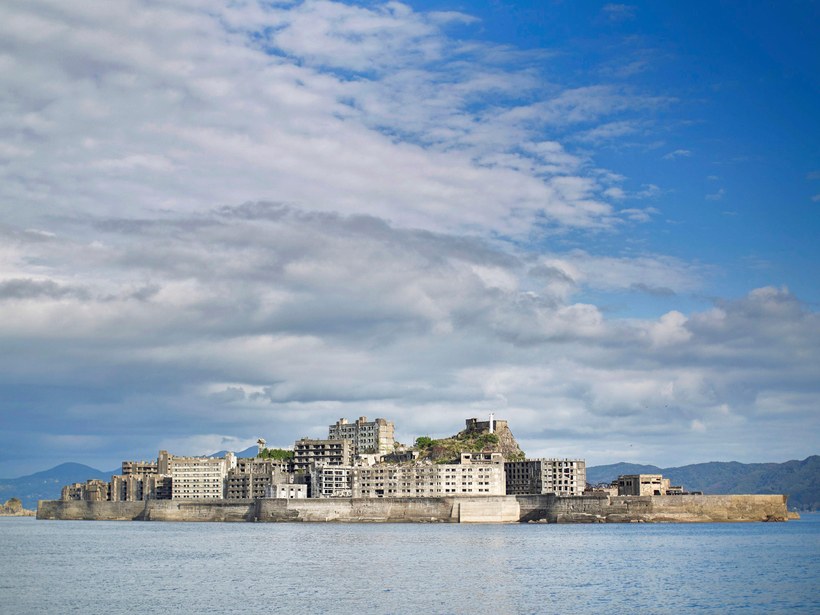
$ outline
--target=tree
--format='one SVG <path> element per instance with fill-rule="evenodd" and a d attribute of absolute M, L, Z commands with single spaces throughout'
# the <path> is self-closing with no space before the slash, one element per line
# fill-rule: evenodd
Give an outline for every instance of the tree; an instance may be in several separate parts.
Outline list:
<path fill-rule="evenodd" d="M 286 460 L 292 459 L 294 456 L 294 452 L 289 450 L 273 448 L 274 449 L 264 448 L 258 453 L 257 457 L 265 459 Z"/>

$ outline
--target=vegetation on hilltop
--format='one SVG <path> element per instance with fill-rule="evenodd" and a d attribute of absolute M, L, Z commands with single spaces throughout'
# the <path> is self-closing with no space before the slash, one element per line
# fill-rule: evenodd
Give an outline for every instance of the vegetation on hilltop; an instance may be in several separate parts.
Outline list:
<path fill-rule="evenodd" d="M 295 453 L 291 450 L 275 448 L 264 448 L 257 454 L 257 458 L 280 460 L 284 461 L 292 459 Z"/>
<path fill-rule="evenodd" d="M 506 460 L 510 461 L 524 459 L 524 454 L 512 439 L 514 446 L 505 445 L 497 433 L 475 430 L 466 430 L 449 438 L 439 439 L 433 439 L 428 436 L 422 436 L 416 439 L 415 448 L 419 453 L 419 460 L 429 460 L 435 463 L 458 463 L 462 452 L 499 452 L 504 454 Z"/>

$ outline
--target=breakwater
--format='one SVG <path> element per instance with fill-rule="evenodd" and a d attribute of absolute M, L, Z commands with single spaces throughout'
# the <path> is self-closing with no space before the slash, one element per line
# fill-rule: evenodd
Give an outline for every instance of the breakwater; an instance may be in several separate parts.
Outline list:
<path fill-rule="evenodd" d="M 559 497 L 551 495 L 468 497 L 356 499 L 350 498 L 316 499 L 200 500 L 152 500 L 136 502 L 78 501 L 39 501 L 36 518 L 58 520 L 105 520 L 247 522 L 389 522 L 504 523 L 527 522 L 556 523 L 698 522 L 778 521 L 788 519 L 785 495 L 596 496 Z"/>

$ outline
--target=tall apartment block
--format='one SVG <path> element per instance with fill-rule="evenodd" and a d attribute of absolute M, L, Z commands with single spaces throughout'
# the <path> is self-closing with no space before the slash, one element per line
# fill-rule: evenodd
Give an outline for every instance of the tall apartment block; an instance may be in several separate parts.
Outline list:
<path fill-rule="evenodd" d="M 228 453 L 222 458 L 194 457 L 181 457 L 170 455 L 165 451 L 160 451 L 158 462 L 158 468 L 171 476 L 172 488 L 172 499 L 224 499 L 225 483 L 228 471 L 236 467 L 236 456 L 232 453 Z"/>
<path fill-rule="evenodd" d="M 382 455 L 392 453 L 394 449 L 394 424 L 382 418 L 378 418 L 370 422 L 364 416 L 351 423 L 343 417 L 335 424 L 329 426 L 328 438 L 336 440 L 343 439 L 353 441 L 353 454 L 365 454 L 374 453 Z"/>
<path fill-rule="evenodd" d="M 511 495 L 544 494 L 553 493 L 560 496 L 582 496 L 586 483 L 586 474 L 585 461 L 578 459 L 533 459 L 522 461 L 509 461 L 504 464 L 506 479 L 506 494 Z"/>

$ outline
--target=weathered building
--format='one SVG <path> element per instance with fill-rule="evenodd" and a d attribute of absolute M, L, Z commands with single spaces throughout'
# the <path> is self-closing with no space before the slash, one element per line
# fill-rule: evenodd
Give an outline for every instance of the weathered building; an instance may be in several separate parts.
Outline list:
<path fill-rule="evenodd" d="M 151 461 L 123 461 L 121 475 L 124 476 L 135 475 L 154 474 L 158 474 L 158 461 L 155 460 Z"/>
<path fill-rule="evenodd" d="M 546 494 L 553 493 L 557 495 L 566 496 L 582 495 L 586 485 L 586 476 L 585 461 L 578 459 L 531 459 L 522 461 L 507 461 L 504 465 L 506 480 L 506 494 L 511 495 Z"/>
<path fill-rule="evenodd" d="M 441 497 L 459 495 L 505 495 L 505 484 L 503 464 L 496 462 L 470 462 L 460 464 L 435 464 L 393 465 L 383 464 L 371 467 L 357 467 L 352 469 L 351 491 L 354 498 L 425 497 Z"/>
<path fill-rule="evenodd" d="M 380 417 L 368 423 L 367 417 L 359 417 L 355 422 L 351 423 L 343 417 L 335 424 L 329 426 L 328 438 L 332 440 L 342 439 L 351 441 L 353 445 L 353 454 L 361 454 L 374 453 L 384 455 L 394 451 L 394 423 Z"/>
<path fill-rule="evenodd" d="M 317 498 L 352 497 L 352 490 L 351 486 L 353 472 L 358 469 L 348 466 L 328 465 L 321 463 L 311 466 L 310 472 L 310 497 Z"/>
<path fill-rule="evenodd" d="M 288 483 L 286 484 L 276 484 L 270 485 L 266 488 L 265 497 L 267 498 L 284 499 L 304 499 L 308 497 L 308 484 L 296 484 Z"/>
<path fill-rule="evenodd" d="M 228 453 L 222 458 L 198 457 L 180 457 L 166 454 L 165 463 L 167 463 L 168 473 L 171 477 L 172 499 L 224 499 L 225 483 L 228 472 L 236 466 L 236 459 L 233 453 Z M 159 467 L 163 465 L 162 453 L 166 451 L 161 451 Z"/>
<path fill-rule="evenodd" d="M 324 440 L 304 438 L 295 442 L 294 449 L 293 467 L 295 472 L 301 472 L 305 473 L 309 471 L 311 464 L 340 465 L 352 465 L 353 457 L 353 446 L 351 440 L 343 439 L 330 439 Z"/>
<path fill-rule="evenodd" d="M 621 475 L 617 480 L 618 496 L 638 496 L 667 495 L 670 491 L 670 480 L 665 478 L 659 474 L 640 474 L 636 475 Z"/>
<path fill-rule="evenodd" d="M 66 501 L 76 500 L 89 501 L 107 501 L 109 498 L 109 483 L 99 479 L 90 479 L 83 483 L 74 483 L 63 487 L 61 491 L 61 500 Z"/>
<path fill-rule="evenodd" d="M 111 477 L 109 492 L 109 499 L 112 501 L 141 501 L 145 499 L 144 488 L 144 475 L 130 474 L 116 475 Z"/>
<path fill-rule="evenodd" d="M 249 499 L 265 497 L 267 488 L 272 485 L 288 483 L 290 475 L 289 470 L 289 462 L 281 460 L 256 458 L 237 459 L 236 467 L 228 471 L 226 479 L 225 499 Z"/>

